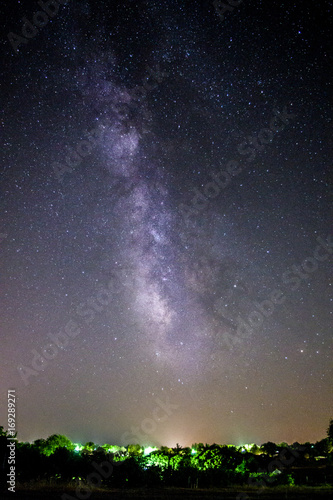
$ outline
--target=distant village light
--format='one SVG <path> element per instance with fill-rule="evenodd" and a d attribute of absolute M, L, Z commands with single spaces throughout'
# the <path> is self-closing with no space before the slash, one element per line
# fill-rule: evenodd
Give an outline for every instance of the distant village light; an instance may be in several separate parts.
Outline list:
<path fill-rule="evenodd" d="M 144 447 L 144 455 L 148 455 L 152 452 L 158 449 L 156 447 L 154 448 L 150 447 L 146 447 L 145 449 Z"/>

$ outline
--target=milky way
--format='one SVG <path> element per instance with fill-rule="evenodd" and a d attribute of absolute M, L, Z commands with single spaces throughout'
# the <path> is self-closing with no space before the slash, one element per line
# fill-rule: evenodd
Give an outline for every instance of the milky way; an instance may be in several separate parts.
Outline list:
<path fill-rule="evenodd" d="M 333 408 L 328 404 L 331 387 L 331 209 L 330 202 L 331 136 L 327 78 L 330 5 L 325 1 L 322 7 L 274 3 L 244 2 L 221 18 L 211 2 L 120 2 L 110 3 L 72 0 L 15 53 L 7 32 L 20 32 L 22 16 L 32 19 L 37 4 L 7 6 L 3 48 L 7 71 L 2 74 L 5 88 L 2 118 L 5 160 L 1 175 L 2 201 L 0 239 L 3 268 L 1 276 L 3 329 L 1 335 L 1 371 L 4 389 L 14 387 L 18 394 L 18 436 L 29 441 L 58 432 L 75 440 L 120 443 L 143 440 L 145 444 L 190 444 L 194 442 L 310 441 L 323 438 Z M 154 408 L 167 405 L 167 419 L 153 419 Z M 63 340 L 55 347 L 56 335 Z"/>

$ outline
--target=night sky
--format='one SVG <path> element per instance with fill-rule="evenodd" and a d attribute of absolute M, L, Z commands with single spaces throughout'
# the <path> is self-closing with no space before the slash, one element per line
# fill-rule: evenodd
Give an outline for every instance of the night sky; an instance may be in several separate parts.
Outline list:
<path fill-rule="evenodd" d="M 0 273 L 1 299 L 1 425 L 7 428 L 7 389 L 16 389 L 18 438 L 27 442 L 59 432 L 76 442 L 155 445 L 190 445 L 195 442 L 228 444 L 315 441 L 324 438 L 332 412 L 332 259 L 333 247 L 331 195 L 332 145 L 331 73 L 332 57 L 330 36 L 332 1 L 232 1 L 228 11 L 210 1 L 66 1 L 49 3 L 12 0 L 2 4 L 2 50 L 1 133 L 4 154 L 1 169 Z"/>

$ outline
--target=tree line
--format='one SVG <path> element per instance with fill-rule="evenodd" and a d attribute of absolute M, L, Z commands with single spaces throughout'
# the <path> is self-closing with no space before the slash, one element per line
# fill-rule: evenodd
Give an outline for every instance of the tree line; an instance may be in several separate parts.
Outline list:
<path fill-rule="evenodd" d="M 45 439 L 37 439 L 33 443 L 16 441 L 17 479 L 19 484 L 34 482 L 67 483 L 85 483 L 88 476 L 101 464 L 112 463 L 112 474 L 102 478 L 100 482 L 103 486 L 115 488 L 149 486 L 199 487 L 204 488 L 247 484 L 265 486 L 302 484 L 315 485 L 333 482 L 333 420 L 331 420 L 327 432 L 327 437 L 315 443 L 308 442 L 301 444 L 297 442 L 292 444 L 267 442 L 259 446 L 255 444 L 240 446 L 196 443 L 189 447 L 182 447 L 177 444 L 174 448 L 163 446 L 159 448 L 146 448 L 138 444 L 123 446 L 107 444 L 100 445 L 90 442 L 83 444 L 74 443 L 66 436 L 54 434 Z M 0 426 L 0 447 L 1 485 L 4 490 L 6 483 L 6 457 L 8 453 L 8 436 L 6 431 Z"/>

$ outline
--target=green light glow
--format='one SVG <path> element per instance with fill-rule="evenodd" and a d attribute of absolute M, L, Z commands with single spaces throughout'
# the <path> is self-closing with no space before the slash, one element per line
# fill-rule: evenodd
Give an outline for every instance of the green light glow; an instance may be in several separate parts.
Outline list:
<path fill-rule="evenodd" d="M 153 448 L 149 446 L 149 447 L 144 448 L 144 455 L 148 455 L 152 452 L 157 450 L 157 448 L 155 447 Z"/>

